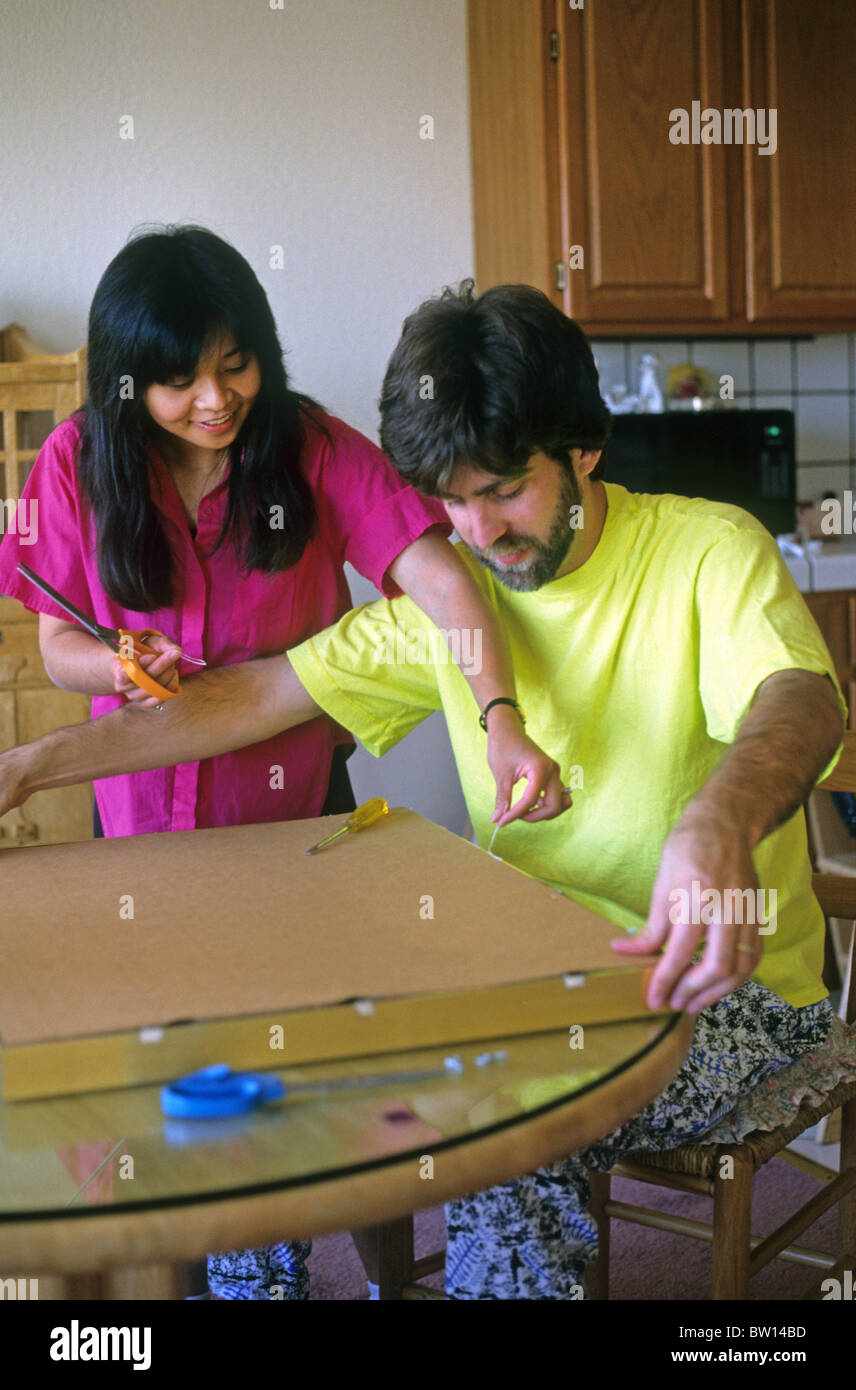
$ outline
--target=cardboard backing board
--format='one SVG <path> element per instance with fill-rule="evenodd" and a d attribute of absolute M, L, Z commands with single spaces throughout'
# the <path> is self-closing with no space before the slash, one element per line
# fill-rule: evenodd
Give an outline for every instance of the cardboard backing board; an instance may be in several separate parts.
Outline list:
<path fill-rule="evenodd" d="M 544 1029 L 593 1019 L 592 1010 L 613 1017 L 643 1016 L 641 974 L 646 962 L 621 960 L 608 945 L 619 929 L 595 914 L 412 812 L 397 808 L 379 823 L 339 839 L 313 857 L 305 849 L 345 821 L 344 816 L 5 851 L 0 864 L 0 1036 L 4 1096 L 20 1098 L 166 1079 L 214 1060 L 237 1066 L 273 1066 Z M 566 973 L 572 976 L 574 1007 L 570 1008 Z M 272 1027 L 283 1034 L 271 1048 Z"/>

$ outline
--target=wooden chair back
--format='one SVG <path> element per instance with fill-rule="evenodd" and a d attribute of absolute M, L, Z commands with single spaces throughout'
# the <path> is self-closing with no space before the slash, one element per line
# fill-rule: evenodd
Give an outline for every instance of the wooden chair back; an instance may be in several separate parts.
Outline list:
<path fill-rule="evenodd" d="M 844 919 L 856 923 L 856 876 L 823 872 L 812 875 L 814 890 L 827 917 Z M 844 736 L 844 745 L 836 768 L 818 787 L 823 790 L 856 792 L 856 731 L 846 730 Z M 853 966 L 856 953 L 856 928 L 852 933 L 845 974 L 842 984 L 840 1015 L 850 1027 L 856 1023 L 856 971 Z"/>
<path fill-rule="evenodd" d="M 0 331 L 0 493 L 0 498 L 10 503 L 17 502 L 42 443 L 52 428 L 73 413 L 84 402 L 86 391 L 86 348 L 81 348 L 71 354 L 53 355 L 40 353 L 20 326 L 12 324 Z"/>

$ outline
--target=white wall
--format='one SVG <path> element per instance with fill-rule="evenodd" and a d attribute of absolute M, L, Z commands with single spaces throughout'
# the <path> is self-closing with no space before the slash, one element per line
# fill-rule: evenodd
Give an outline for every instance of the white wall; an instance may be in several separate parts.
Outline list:
<path fill-rule="evenodd" d="M 0 324 L 19 321 L 45 350 L 69 351 L 84 340 L 89 302 L 101 273 L 136 224 L 197 220 L 232 241 L 253 265 L 271 299 L 294 383 L 375 439 L 379 385 L 403 318 L 424 297 L 473 272 L 464 0 L 284 0 L 280 11 L 267 0 L 49 0 L 4 0 L 0 12 L 0 86 L 3 112 L 0 176 L 4 199 Z M 377 791 L 460 830 L 464 808 L 441 719 L 438 715 L 380 764 L 361 751 L 352 761 L 358 796 Z M 270 246 L 285 247 L 285 269 L 269 268 Z M 435 119 L 434 141 L 419 138 L 421 115 Z M 134 139 L 120 139 L 120 119 L 133 116 Z M 360 579 L 353 589 L 359 602 L 375 593 Z"/>

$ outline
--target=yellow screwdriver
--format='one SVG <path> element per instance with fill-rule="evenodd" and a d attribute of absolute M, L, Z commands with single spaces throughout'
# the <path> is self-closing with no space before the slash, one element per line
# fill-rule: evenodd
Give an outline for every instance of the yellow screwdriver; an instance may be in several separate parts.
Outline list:
<path fill-rule="evenodd" d="M 386 800 L 382 798 L 373 798 L 354 810 L 340 829 L 318 842 L 307 850 L 306 854 L 314 854 L 333 840 L 344 833 L 357 831 L 373 823 L 388 814 L 388 806 Z"/>

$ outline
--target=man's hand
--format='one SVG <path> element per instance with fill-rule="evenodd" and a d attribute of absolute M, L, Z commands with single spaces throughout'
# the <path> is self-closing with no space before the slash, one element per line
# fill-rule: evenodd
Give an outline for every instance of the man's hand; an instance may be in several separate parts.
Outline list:
<path fill-rule="evenodd" d="M 656 951 L 665 944 L 665 954 L 654 971 L 646 996 L 650 1008 L 668 1005 L 694 1014 L 731 992 L 748 978 L 762 956 L 761 913 L 752 911 L 753 922 L 733 922 L 738 899 L 725 899 L 725 893 L 759 889 L 751 852 L 765 837 L 797 813 L 841 742 L 843 721 L 832 684 L 825 676 L 801 670 L 786 670 L 770 675 L 761 685 L 731 747 L 665 842 L 644 931 L 637 936 L 612 941 L 613 948 L 625 955 Z M 700 963 L 692 960 L 701 939 L 707 940 Z M 723 915 L 733 917 L 731 926 L 723 922 Z M 771 909 L 763 914 L 765 931 Z"/>
<path fill-rule="evenodd" d="M 649 982 L 646 1002 L 651 1009 L 667 1006 L 694 1014 L 733 991 L 751 975 L 762 955 L 762 939 L 758 932 L 759 920 L 757 913 L 722 911 L 724 905 L 737 901 L 745 908 L 744 890 L 750 890 L 754 903 L 758 882 L 746 838 L 728 825 L 719 826 L 695 816 L 685 816 L 665 842 L 645 928 L 639 935 L 612 941 L 613 948 L 624 954 L 656 954 L 665 944 L 665 951 Z M 757 920 L 725 923 L 722 918 L 739 916 Z M 701 911 L 694 914 L 705 920 L 692 922 L 694 904 L 701 904 Z M 706 940 L 700 962 L 693 962 L 701 942 Z M 741 893 L 739 900 L 724 896 L 729 889 Z"/>
<path fill-rule="evenodd" d="M 488 715 L 488 762 L 496 783 L 496 804 L 491 820 L 502 826 L 519 819 L 531 822 L 550 819 L 565 812 L 572 804 L 570 796 L 563 788 L 559 765 L 528 737 L 516 711 L 508 706 L 495 706 Z M 514 785 L 525 778 L 528 785 L 512 807 L 511 802 Z"/>
<path fill-rule="evenodd" d="M 0 754 L 0 817 L 27 800 L 29 792 L 24 790 L 22 774 L 21 757 L 19 750 L 14 748 Z"/>

